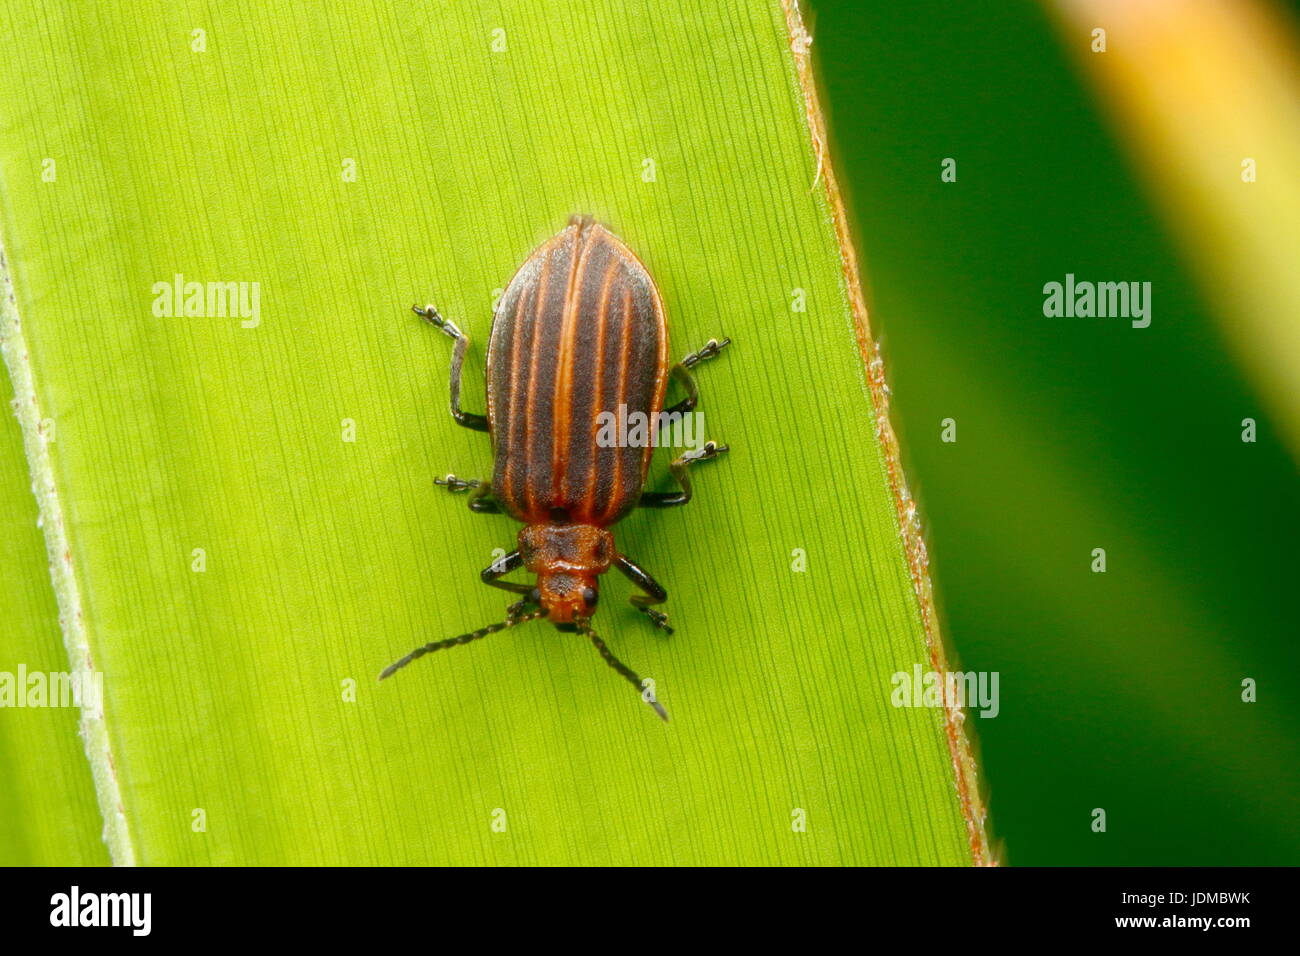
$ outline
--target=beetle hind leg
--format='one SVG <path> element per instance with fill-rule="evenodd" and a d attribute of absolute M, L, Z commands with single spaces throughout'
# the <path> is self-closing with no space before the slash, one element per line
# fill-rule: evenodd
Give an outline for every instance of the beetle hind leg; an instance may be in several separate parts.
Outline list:
<path fill-rule="evenodd" d="M 615 559 L 614 564 L 622 574 L 635 584 L 643 593 L 633 595 L 630 599 L 630 603 L 649 618 L 655 626 L 669 634 L 673 634 L 673 629 L 668 622 L 668 616 L 665 612 L 655 609 L 653 605 L 662 604 L 668 599 L 667 591 L 645 571 L 625 556 L 620 555 Z"/>
<path fill-rule="evenodd" d="M 423 308 L 412 305 L 412 311 L 455 341 L 451 365 L 450 386 L 450 411 L 457 423 L 472 430 L 489 432 L 489 423 L 485 416 L 463 411 L 460 407 L 460 392 L 464 357 L 469 345 L 469 338 L 455 323 L 441 316 L 433 305 L 427 305 Z"/>

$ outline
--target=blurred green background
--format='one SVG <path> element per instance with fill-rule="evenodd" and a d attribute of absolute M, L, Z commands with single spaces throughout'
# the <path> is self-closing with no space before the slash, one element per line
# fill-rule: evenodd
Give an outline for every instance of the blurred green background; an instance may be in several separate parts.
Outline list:
<path fill-rule="evenodd" d="M 838 168 L 858 235 L 875 332 L 884 349 L 910 481 L 920 501 L 946 633 L 963 668 L 1001 672 L 1001 714 L 972 721 L 991 802 L 993 833 L 1012 865 L 1300 864 L 1299 562 L 1300 512 L 1296 465 L 1257 394 L 1226 352 L 1220 326 L 1107 119 L 1045 10 L 1035 4 L 861 3 L 818 0 L 808 12 Z M 1137 330 L 1121 319 L 1044 318 L 1042 286 L 1069 272 L 1081 279 L 1152 282 L 1153 324 Z M 942 158 L 958 159 L 957 183 L 939 181 Z M 1242 679 L 1258 681 L 1258 703 L 1241 702 Z M 1108 572 L 1091 573 L 1091 551 L 1106 548 Z M 1258 421 L 1257 443 L 1241 442 L 1241 420 Z M 940 441 L 940 422 L 957 421 L 957 442 Z M 1091 831 L 1093 808 L 1106 809 L 1107 832 Z"/>

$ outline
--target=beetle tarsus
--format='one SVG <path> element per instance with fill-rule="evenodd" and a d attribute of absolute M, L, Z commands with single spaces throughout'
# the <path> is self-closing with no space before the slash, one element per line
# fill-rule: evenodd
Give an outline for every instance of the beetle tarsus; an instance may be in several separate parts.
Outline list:
<path fill-rule="evenodd" d="M 699 450 L 685 453 L 681 457 L 690 461 L 703 461 L 712 460 L 729 451 L 729 446 L 724 444 L 720 444 L 710 440 L 705 442 L 704 446 Z"/>
<path fill-rule="evenodd" d="M 674 629 L 668 622 L 669 618 L 666 612 L 659 611 L 649 607 L 637 605 L 638 610 L 647 616 L 655 626 L 670 635 L 674 633 Z"/>
<path fill-rule="evenodd" d="M 422 307 L 412 305 L 412 311 L 435 327 L 442 331 L 450 337 L 458 340 L 466 337 L 463 332 L 450 319 L 443 318 L 434 305 L 430 304 Z"/>
<path fill-rule="evenodd" d="M 731 340 L 728 336 L 721 339 L 710 338 L 704 347 L 687 355 L 680 363 L 690 370 L 702 362 L 715 357 L 726 347 L 731 344 Z"/>
<path fill-rule="evenodd" d="M 434 485 L 446 487 L 448 491 L 454 493 L 468 490 L 473 488 L 477 488 L 483 483 L 478 479 L 462 479 L 450 473 L 444 478 L 434 478 Z"/>

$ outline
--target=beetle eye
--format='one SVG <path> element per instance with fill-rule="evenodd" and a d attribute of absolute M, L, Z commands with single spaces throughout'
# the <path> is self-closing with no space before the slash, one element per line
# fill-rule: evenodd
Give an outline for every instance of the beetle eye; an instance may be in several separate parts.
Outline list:
<path fill-rule="evenodd" d="M 597 601 L 597 594 L 596 590 L 590 587 L 585 587 L 582 592 L 582 597 L 585 603 L 589 607 L 594 607 Z"/>
<path fill-rule="evenodd" d="M 534 587 L 528 596 L 529 601 L 536 604 L 540 604 L 541 600 L 541 593 L 539 587 Z"/>

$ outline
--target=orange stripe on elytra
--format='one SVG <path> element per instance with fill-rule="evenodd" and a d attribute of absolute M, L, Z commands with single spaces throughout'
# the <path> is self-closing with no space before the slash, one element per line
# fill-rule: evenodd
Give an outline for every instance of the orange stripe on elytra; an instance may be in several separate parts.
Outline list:
<path fill-rule="evenodd" d="M 557 502 L 567 501 L 567 482 L 568 446 L 573 405 L 572 380 L 576 355 L 575 342 L 578 328 L 581 293 L 581 276 L 591 244 L 590 240 L 584 243 L 581 231 L 575 239 L 575 247 L 570 268 L 563 306 L 559 339 L 552 419 L 553 436 L 551 488 Z"/>
<path fill-rule="evenodd" d="M 632 293 L 630 286 L 625 285 L 623 292 L 623 317 L 618 386 L 616 393 L 615 412 L 619 403 L 626 403 L 628 365 L 634 333 L 631 315 Z M 614 456 L 614 473 L 611 488 L 610 503 L 604 511 L 603 520 L 607 521 L 611 518 L 615 504 L 621 500 L 623 493 L 624 480 L 623 469 L 623 448 L 617 447 Z"/>
<path fill-rule="evenodd" d="M 519 380 L 522 372 L 520 360 L 524 330 L 522 320 L 528 295 L 528 287 L 523 287 L 516 302 L 511 334 L 510 371 L 511 378 L 507 392 L 507 434 L 504 448 L 513 450 L 518 447 L 518 430 L 522 425 L 518 411 L 518 399 L 522 385 Z M 503 472 L 503 486 L 500 490 L 502 500 L 511 501 L 515 488 L 515 469 L 519 466 L 516 455 Z"/>
<path fill-rule="evenodd" d="M 609 295 L 613 277 L 623 264 L 616 256 L 612 256 L 603 277 L 597 311 L 598 321 L 595 354 L 595 375 L 593 384 L 591 450 L 587 489 L 583 510 L 590 515 L 594 506 L 596 493 L 599 485 L 600 461 L 597 439 L 600 429 L 598 422 L 600 412 L 604 410 L 601 406 L 603 393 L 605 360 L 605 345 L 609 308 Z"/>
<path fill-rule="evenodd" d="M 532 329 L 530 367 L 524 418 L 525 426 L 525 453 L 523 457 L 525 495 L 528 505 L 527 510 L 530 515 L 534 514 L 537 506 L 535 490 L 536 486 L 531 473 L 532 453 L 536 429 L 533 417 L 536 399 L 536 385 L 540 353 L 539 340 L 542 331 L 541 324 L 550 270 L 549 251 L 543 258 L 537 293 L 532 311 Z"/>

